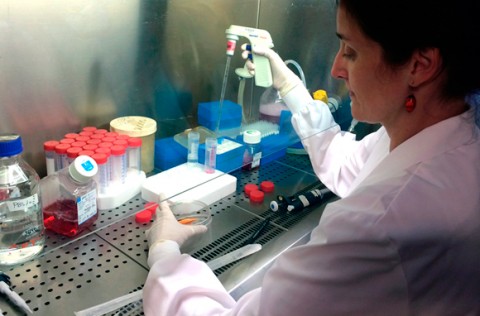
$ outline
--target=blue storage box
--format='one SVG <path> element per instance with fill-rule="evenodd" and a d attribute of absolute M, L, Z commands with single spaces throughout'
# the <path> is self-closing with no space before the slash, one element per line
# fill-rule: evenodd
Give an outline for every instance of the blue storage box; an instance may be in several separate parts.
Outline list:
<path fill-rule="evenodd" d="M 285 134 L 275 134 L 277 135 L 272 135 L 264 137 L 261 141 L 262 151 L 261 165 L 266 164 L 272 161 L 274 161 L 282 157 L 286 154 L 286 148 L 289 143 L 289 136 Z"/>
<path fill-rule="evenodd" d="M 222 105 L 221 118 L 219 126 L 219 130 L 232 129 L 238 128 L 241 126 L 242 116 L 242 109 L 240 105 L 228 100 L 224 100 Z M 216 127 L 219 114 L 220 101 L 214 101 L 212 102 L 203 102 L 199 103 L 197 112 L 199 125 L 206 127 L 215 132 L 217 125 Z"/>
<path fill-rule="evenodd" d="M 227 137 L 220 137 L 217 141 L 216 169 L 226 173 L 229 173 L 242 167 L 243 160 L 243 155 L 245 150 L 245 146 L 242 143 Z M 204 164 L 205 160 L 205 143 L 199 144 L 199 163 Z"/>
<path fill-rule="evenodd" d="M 155 143 L 154 166 L 159 169 L 163 170 L 167 170 L 178 165 L 182 164 L 187 162 L 187 149 L 176 141 L 175 141 L 173 137 L 169 137 L 156 140 Z"/>

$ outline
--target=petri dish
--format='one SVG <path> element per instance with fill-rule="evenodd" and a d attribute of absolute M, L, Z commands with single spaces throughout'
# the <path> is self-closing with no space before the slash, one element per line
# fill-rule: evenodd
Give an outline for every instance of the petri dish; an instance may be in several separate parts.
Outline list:
<path fill-rule="evenodd" d="M 192 253 L 206 246 L 212 242 L 211 224 L 212 220 L 210 207 L 206 204 L 197 200 L 189 200 L 187 201 L 170 202 L 170 208 L 177 219 L 181 224 L 182 222 L 186 225 L 206 225 L 208 229 L 205 233 L 193 237 L 186 241 L 181 247 L 181 251 L 185 253 Z"/>
<path fill-rule="evenodd" d="M 211 211 L 208 205 L 201 201 L 195 200 L 188 200 L 186 201 L 170 202 L 170 208 L 178 221 L 184 224 L 195 225 L 209 225 L 212 219 L 211 215 Z"/>

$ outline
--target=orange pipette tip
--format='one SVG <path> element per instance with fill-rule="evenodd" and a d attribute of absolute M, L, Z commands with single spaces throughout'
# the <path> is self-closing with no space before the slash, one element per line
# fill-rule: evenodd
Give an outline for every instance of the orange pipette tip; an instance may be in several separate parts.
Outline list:
<path fill-rule="evenodd" d="M 196 218 L 184 218 L 177 221 L 180 223 L 183 224 L 190 224 L 196 221 Z"/>

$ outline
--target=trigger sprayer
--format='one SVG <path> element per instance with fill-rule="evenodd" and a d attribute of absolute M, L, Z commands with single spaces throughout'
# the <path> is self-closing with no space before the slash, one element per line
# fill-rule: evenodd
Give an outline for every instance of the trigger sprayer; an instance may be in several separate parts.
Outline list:
<path fill-rule="evenodd" d="M 228 56 L 233 56 L 236 48 L 236 43 L 240 37 L 244 37 L 248 39 L 252 48 L 259 44 L 270 48 L 274 47 L 272 39 L 268 31 L 260 29 L 253 28 L 235 25 L 231 25 L 226 31 L 227 44 L 227 48 L 226 52 Z M 255 85 L 262 87 L 269 87 L 272 85 L 273 81 L 270 64 L 267 57 L 254 54 L 252 54 L 252 58 L 255 65 Z M 237 74 L 241 73 L 243 77 L 251 77 L 246 70 L 241 68 L 236 70 Z"/>

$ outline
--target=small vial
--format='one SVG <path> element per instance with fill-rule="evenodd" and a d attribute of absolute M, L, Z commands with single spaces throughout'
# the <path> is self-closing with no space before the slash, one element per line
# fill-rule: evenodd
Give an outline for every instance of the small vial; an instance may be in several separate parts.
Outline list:
<path fill-rule="evenodd" d="M 59 143 L 59 142 L 55 140 L 52 140 L 44 142 L 44 151 L 46 162 L 46 169 L 47 175 L 49 175 L 55 172 L 55 157 L 56 155 L 55 148 Z"/>
<path fill-rule="evenodd" d="M 93 135 L 93 132 L 87 131 L 83 131 L 78 134 L 81 136 L 82 136 L 90 138 L 91 135 Z"/>
<path fill-rule="evenodd" d="M 126 149 L 128 146 L 128 140 L 124 139 L 117 139 L 113 141 L 113 145 L 117 145 L 124 146 Z"/>
<path fill-rule="evenodd" d="M 59 143 L 67 144 L 71 144 L 71 143 L 75 142 L 75 139 L 69 138 L 64 138 L 60 140 Z"/>
<path fill-rule="evenodd" d="M 79 136 L 75 138 L 76 142 L 84 142 L 86 145 L 86 143 L 90 138 L 91 137 L 83 136 Z"/>
<path fill-rule="evenodd" d="M 116 132 L 108 132 L 104 134 L 104 137 L 112 137 L 117 138 L 119 134 Z"/>
<path fill-rule="evenodd" d="M 126 140 L 127 140 L 127 142 L 130 137 L 129 135 L 124 134 L 120 134 L 116 136 L 117 141 L 118 140 L 123 140 L 121 139 Z"/>
<path fill-rule="evenodd" d="M 90 157 L 94 159 L 98 166 L 98 171 L 94 178 L 97 184 L 97 190 L 99 194 L 106 194 L 108 189 L 110 180 L 109 177 L 109 172 L 108 168 L 110 167 L 108 163 L 108 157 L 106 154 L 102 153 L 95 153 Z"/>
<path fill-rule="evenodd" d="M 55 171 L 58 171 L 68 166 L 70 164 L 68 163 L 67 150 L 72 146 L 69 144 L 63 144 L 59 143 L 55 148 L 56 157 L 55 162 Z"/>
<path fill-rule="evenodd" d="M 109 185 L 111 185 L 110 181 L 111 177 L 111 164 L 110 160 L 111 152 L 110 148 L 104 147 L 100 147 L 95 150 L 95 154 L 98 153 L 105 154 L 107 157 L 107 165 L 108 163 L 107 172 L 107 177 L 109 180 Z"/>
<path fill-rule="evenodd" d="M 99 144 L 103 141 L 99 139 L 91 139 L 87 141 L 87 144 L 95 145 L 99 146 L 97 145 Z"/>
<path fill-rule="evenodd" d="M 109 132 L 108 130 L 104 129 L 96 129 L 94 132 L 94 134 L 100 134 L 104 136 L 105 134 Z"/>
<path fill-rule="evenodd" d="M 261 133 L 257 130 L 246 130 L 243 135 L 243 141 L 246 147 L 243 158 L 242 170 L 250 170 L 254 169 L 259 168 L 262 155 L 261 146 L 260 141 L 261 143 Z"/>
<path fill-rule="evenodd" d="M 120 185 L 125 183 L 127 170 L 127 166 L 126 147 L 118 145 L 114 145 L 110 147 L 111 152 L 110 161 L 110 178 L 112 185 Z"/>
<path fill-rule="evenodd" d="M 128 169 L 133 170 L 137 173 L 140 173 L 141 169 L 141 153 L 142 139 L 140 138 L 132 137 L 128 139 L 127 156 Z"/>
<path fill-rule="evenodd" d="M 94 134 L 90 136 L 90 139 L 98 139 L 102 140 L 104 138 L 104 134 L 101 133 L 99 134 L 94 133 Z"/>
<path fill-rule="evenodd" d="M 64 135 L 64 138 L 77 139 L 75 138 L 79 136 L 79 134 L 75 133 L 68 133 Z"/>
<path fill-rule="evenodd" d="M 98 144 L 98 147 L 101 148 L 109 148 L 113 146 L 113 143 L 107 142 L 100 142 L 102 143 Z"/>
<path fill-rule="evenodd" d="M 206 173 L 215 173 L 216 163 L 217 141 L 217 139 L 213 137 L 207 137 L 205 141 L 205 164 L 204 169 Z"/>
<path fill-rule="evenodd" d="M 191 130 L 188 134 L 188 154 L 187 158 L 188 166 L 191 166 L 189 167 L 195 166 L 198 162 L 198 154 L 199 140 L 200 136 L 198 132 L 192 131 Z"/>
<path fill-rule="evenodd" d="M 89 132 L 91 132 L 92 133 L 96 131 L 98 129 L 94 126 L 86 126 L 82 128 L 82 131 Z"/>
<path fill-rule="evenodd" d="M 83 149 L 77 154 L 80 156 L 86 156 L 91 157 L 95 152 L 91 150 L 87 150 Z"/>
<path fill-rule="evenodd" d="M 79 154 L 83 149 L 80 147 L 69 147 L 71 148 L 67 149 L 67 157 L 68 165 L 70 165 L 79 155 Z"/>
<path fill-rule="evenodd" d="M 102 142 L 105 142 L 114 143 L 115 140 L 116 142 L 117 138 L 115 137 L 110 136 L 106 136 L 102 138 Z"/>
<path fill-rule="evenodd" d="M 95 151 L 98 147 L 97 145 L 91 144 L 87 144 L 82 147 L 84 150 Z"/>
<path fill-rule="evenodd" d="M 84 145 L 85 147 L 86 143 L 87 142 L 80 141 L 76 141 L 70 144 L 71 147 L 78 147 L 83 148 Z"/>

